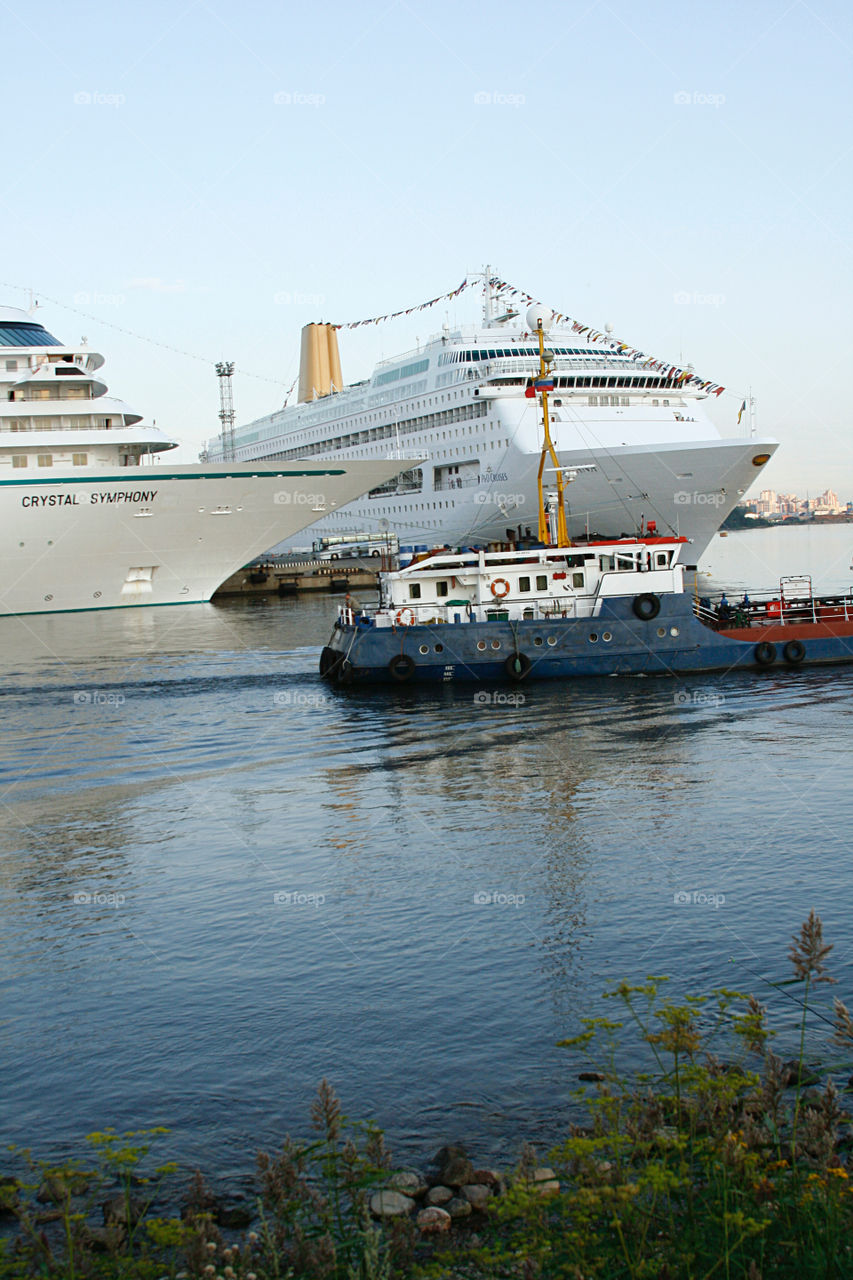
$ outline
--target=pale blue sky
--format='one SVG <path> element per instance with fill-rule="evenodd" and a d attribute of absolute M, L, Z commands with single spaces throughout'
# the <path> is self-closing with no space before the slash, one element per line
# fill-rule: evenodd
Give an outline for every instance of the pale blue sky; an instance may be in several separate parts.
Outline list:
<path fill-rule="evenodd" d="M 71 341 L 83 334 L 105 354 L 111 390 L 184 440 L 187 461 L 217 428 L 218 384 L 211 368 L 105 328 L 116 325 L 273 380 L 234 376 L 238 423 L 276 408 L 296 373 L 300 326 L 311 319 L 346 321 L 406 307 L 447 290 L 484 263 L 553 307 L 599 327 L 612 320 L 617 336 L 661 358 L 686 361 L 730 390 L 711 410 L 720 428 L 735 435 L 738 406 L 750 383 L 757 399 L 759 429 L 784 442 L 764 481 L 780 490 L 833 487 L 853 499 L 853 455 L 849 402 L 852 7 L 841 2 L 659 3 L 389 3 L 302 5 L 207 0 L 25 5 L 0 4 L 7 153 L 0 189 L 4 251 L 0 282 L 25 286 L 101 320 L 82 318 L 45 300 L 41 318 L 58 337 Z M 345 378 L 366 377 L 376 358 L 406 349 L 449 320 L 474 321 L 479 307 L 472 291 L 454 305 L 401 324 L 340 335 Z M 0 304 L 26 305 L 25 296 L 0 285 Z"/>

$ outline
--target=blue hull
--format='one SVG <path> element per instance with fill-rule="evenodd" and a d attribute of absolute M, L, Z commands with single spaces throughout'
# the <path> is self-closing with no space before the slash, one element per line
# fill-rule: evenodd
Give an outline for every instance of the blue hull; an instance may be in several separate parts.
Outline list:
<path fill-rule="evenodd" d="M 630 597 L 606 600 L 597 618 L 474 622 L 463 619 L 456 623 L 378 628 L 365 618 L 354 625 L 338 623 L 321 657 L 320 675 L 342 684 L 429 682 L 517 682 L 521 680 L 623 675 L 662 675 L 853 662 L 853 636 L 832 635 L 824 625 L 796 629 L 797 642 L 762 644 L 760 633 L 753 639 L 735 639 L 709 629 L 694 616 L 691 598 L 682 594 L 661 597 L 659 614 L 648 622 L 635 617 Z"/>

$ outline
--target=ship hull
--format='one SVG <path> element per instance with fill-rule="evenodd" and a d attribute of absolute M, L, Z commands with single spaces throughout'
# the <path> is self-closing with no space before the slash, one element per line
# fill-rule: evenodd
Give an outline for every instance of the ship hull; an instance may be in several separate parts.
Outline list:
<path fill-rule="evenodd" d="M 636 533 L 643 523 L 655 521 L 659 532 L 689 537 L 690 545 L 685 567 L 695 566 L 728 514 L 732 511 L 778 445 L 771 439 L 722 439 L 676 444 L 612 447 L 600 454 L 588 449 L 558 449 L 561 466 L 578 475 L 565 486 L 568 535 L 575 540 L 587 534 L 604 540 Z M 362 498 L 332 518 L 318 521 L 317 536 L 339 534 L 345 531 L 375 532 L 388 526 L 402 545 L 481 545 L 538 533 L 538 452 L 513 449 L 493 468 L 484 468 L 462 486 L 411 495 L 401 494 Z"/>
<path fill-rule="evenodd" d="M 746 669 L 759 670 L 797 669 L 804 666 L 853 662 L 853 620 L 835 619 L 772 629 L 772 641 L 767 629 L 714 632 L 695 617 L 690 597 L 680 594 L 660 597 L 660 611 L 650 622 L 636 617 L 630 596 L 605 600 L 597 617 L 471 622 L 461 612 L 456 623 L 379 628 L 362 622 L 355 625 L 338 624 L 321 657 L 320 673 L 335 683 L 346 685 L 471 682 L 507 688 L 534 680 L 605 676 L 678 676 Z M 491 693 L 482 700 L 507 701 L 505 696 Z"/>
<path fill-rule="evenodd" d="M 159 465 L 15 479 L 0 481 L 0 616 L 205 602 L 226 578 L 285 538 L 295 535 L 330 510 L 343 505 L 400 468 L 401 462 L 322 461 L 315 465 L 229 464 L 174 466 Z"/>

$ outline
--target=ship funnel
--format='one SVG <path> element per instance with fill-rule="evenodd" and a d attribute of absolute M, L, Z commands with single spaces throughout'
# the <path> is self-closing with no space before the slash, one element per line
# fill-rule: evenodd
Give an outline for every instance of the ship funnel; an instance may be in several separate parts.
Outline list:
<path fill-rule="evenodd" d="M 302 333 L 298 401 L 302 403 L 315 400 L 342 389 L 342 379 L 336 330 L 333 325 L 312 323 L 304 326 Z"/>

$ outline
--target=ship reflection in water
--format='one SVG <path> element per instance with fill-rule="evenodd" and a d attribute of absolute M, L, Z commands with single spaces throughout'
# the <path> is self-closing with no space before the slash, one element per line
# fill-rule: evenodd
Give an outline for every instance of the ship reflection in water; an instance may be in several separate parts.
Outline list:
<path fill-rule="evenodd" d="M 3 622 L 5 744 L 0 825 L 1 962 L 6 984 L 0 1063 L 7 1099 L 2 1137 L 52 1155 L 98 1127 L 170 1126 L 170 1155 L 227 1173 L 249 1170 L 254 1149 L 306 1128 L 309 1100 L 322 1075 L 334 1082 L 350 1115 L 376 1118 L 400 1156 L 419 1160 L 450 1135 L 497 1159 L 511 1159 L 523 1137 L 553 1141 L 568 1114 L 577 1068 L 556 1043 L 600 1007 L 599 992 L 620 979 L 670 972 L 679 988 L 751 987 L 751 970 L 782 978 L 788 938 L 814 905 L 837 948 L 835 974 L 849 985 L 853 911 L 846 842 L 853 806 L 836 744 L 853 706 L 853 681 L 843 669 L 707 677 L 694 686 L 662 679 L 582 681 L 524 686 L 513 703 L 477 700 L 473 689 L 335 691 L 314 673 L 336 601 L 324 598 Z"/>

